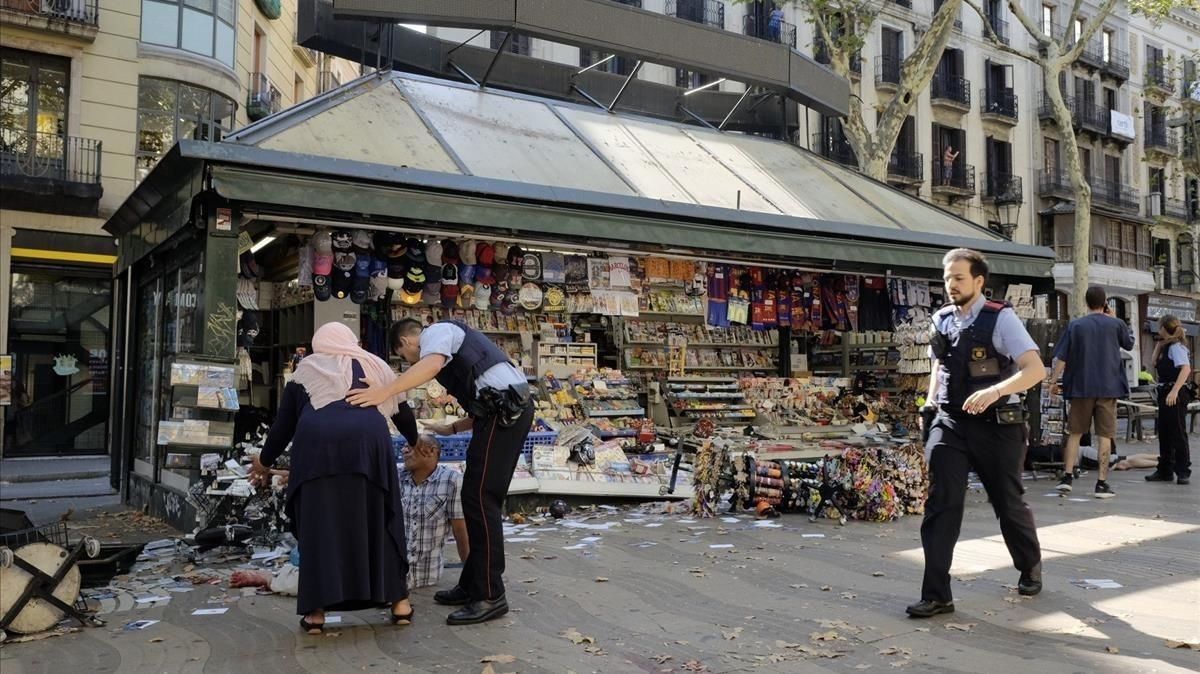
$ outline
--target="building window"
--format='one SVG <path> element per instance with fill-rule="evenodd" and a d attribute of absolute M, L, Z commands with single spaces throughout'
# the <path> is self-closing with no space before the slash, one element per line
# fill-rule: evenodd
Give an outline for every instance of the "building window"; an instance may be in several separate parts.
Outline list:
<path fill-rule="evenodd" d="M 299 74 L 294 75 L 293 100 L 293 105 L 299 104 L 305 100 L 304 87 L 303 81 Z"/>
<path fill-rule="evenodd" d="M 1114 39 L 1114 32 L 1110 30 L 1104 30 L 1102 34 L 1102 58 L 1105 63 L 1111 63 L 1111 52 Z"/>
<path fill-rule="evenodd" d="M 1052 36 L 1054 21 L 1054 16 L 1055 8 L 1047 5 L 1043 5 L 1042 12 L 1042 30 L 1044 34 Z"/>
<path fill-rule="evenodd" d="M 140 76 L 138 96 L 138 129 L 136 154 L 137 180 L 141 181 L 163 155 L 180 139 L 218 140 L 232 128 L 236 107 L 234 101 L 218 93 L 182 82 Z"/>
<path fill-rule="evenodd" d="M 65 135 L 67 124 L 67 104 L 69 97 L 69 59 L 11 49 L 3 49 L 0 53 L 0 128 L 24 134 L 49 134 L 57 136 Z"/>
<path fill-rule="evenodd" d="M 235 0 L 142 0 L 141 29 L 141 42 L 180 49 L 218 60 L 230 68 L 234 68 L 235 40 Z"/>
<path fill-rule="evenodd" d="M 507 51 L 514 54 L 529 56 L 531 55 L 531 36 L 514 33 L 507 46 Z M 490 36 L 490 42 L 492 50 L 499 50 L 504 41 L 505 35 L 505 31 L 491 31 Z"/>
<path fill-rule="evenodd" d="M 1079 42 L 1083 32 L 1084 18 L 1075 18 L 1073 29 L 1073 43 Z"/>

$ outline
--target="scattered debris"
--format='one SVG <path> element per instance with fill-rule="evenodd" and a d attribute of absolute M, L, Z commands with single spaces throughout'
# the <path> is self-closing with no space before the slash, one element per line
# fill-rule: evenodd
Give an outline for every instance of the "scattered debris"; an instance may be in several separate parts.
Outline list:
<path fill-rule="evenodd" d="M 609 578 L 600 576 L 602 577 L 596 577 L 595 582 L 600 583 L 605 583 L 609 582 Z"/>
<path fill-rule="evenodd" d="M 1175 640 L 1166 640 L 1165 644 L 1168 648 L 1175 649 L 1187 649 L 1200 651 L 1200 642 L 1187 642 Z"/>
<path fill-rule="evenodd" d="M 576 628 L 572 627 L 559 634 L 561 636 L 569 640 L 575 645 L 584 644 L 592 644 L 596 643 L 593 637 L 581 634 Z"/>
<path fill-rule="evenodd" d="M 738 637 L 745 628 L 740 627 L 736 627 L 730 632 L 722 631 L 722 635 L 725 640 L 734 640 L 738 638 Z"/>
<path fill-rule="evenodd" d="M 498 654 L 496 655 L 489 655 L 484 657 L 479 661 L 482 663 L 510 664 L 516 661 L 516 657 L 509 654 Z"/>
<path fill-rule="evenodd" d="M 946 623 L 945 628 L 949 630 L 956 630 L 966 632 L 970 632 L 978 623 Z"/>
<path fill-rule="evenodd" d="M 1113 654 L 1119 654 L 1119 648 L 1115 646 L 1110 645 L 1105 648 L 1106 652 Z"/>

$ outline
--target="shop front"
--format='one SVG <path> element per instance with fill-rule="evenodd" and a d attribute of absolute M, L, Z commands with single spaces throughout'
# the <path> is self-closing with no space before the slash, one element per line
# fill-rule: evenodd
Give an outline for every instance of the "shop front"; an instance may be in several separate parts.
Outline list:
<path fill-rule="evenodd" d="M 1142 336 L 1141 340 L 1142 344 L 1141 353 L 1144 369 L 1153 372 L 1152 356 L 1161 318 L 1166 315 L 1173 315 L 1180 320 L 1187 336 L 1186 344 L 1193 359 L 1193 368 L 1197 365 L 1195 353 L 1200 335 L 1200 325 L 1197 321 L 1197 303 L 1195 299 L 1180 295 L 1146 294 L 1140 298 L 1140 322 Z"/>
<path fill-rule="evenodd" d="M 172 149 L 107 226 L 120 240 L 116 378 L 121 381 L 113 434 L 127 498 L 184 525 L 201 515 L 210 477 L 272 413 L 278 393 L 318 325 L 338 319 L 358 330 L 365 347 L 386 357 L 385 330 L 394 320 L 458 318 L 486 332 L 524 368 L 538 392 L 540 447 L 531 447 L 514 488 L 546 494 L 658 497 L 664 470 L 654 432 L 689 432 L 701 422 L 719 426 L 773 425 L 847 428 L 861 416 L 907 437 L 928 372 L 924 343 L 930 312 L 940 304 L 941 257 L 949 247 L 968 246 L 987 252 L 994 268 L 989 293 L 1021 301 L 1051 291 L 1052 252 L 1017 244 L 785 143 L 608 113 L 572 104 L 391 73 L 361 80 L 212 143 L 186 141 Z M 441 419 L 461 411 L 442 391 L 427 387 L 409 398 L 421 419 Z M 587 462 L 553 440 L 582 430 L 601 443 Z M 868 403 L 851 413 L 846 390 Z"/>

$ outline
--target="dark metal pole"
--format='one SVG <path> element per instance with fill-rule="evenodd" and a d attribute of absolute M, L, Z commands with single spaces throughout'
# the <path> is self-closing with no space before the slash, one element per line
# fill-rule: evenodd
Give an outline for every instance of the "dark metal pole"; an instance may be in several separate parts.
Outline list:
<path fill-rule="evenodd" d="M 512 36 L 512 31 L 507 31 L 499 47 L 496 51 L 486 71 L 478 84 L 479 88 L 483 88 L 488 80 L 501 55 L 506 51 L 510 43 Z"/>

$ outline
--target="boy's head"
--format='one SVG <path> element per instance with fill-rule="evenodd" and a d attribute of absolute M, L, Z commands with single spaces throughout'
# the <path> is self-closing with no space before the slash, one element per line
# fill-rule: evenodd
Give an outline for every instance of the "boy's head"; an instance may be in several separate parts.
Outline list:
<path fill-rule="evenodd" d="M 439 442 L 434 436 L 426 434 L 420 436 L 415 447 L 406 447 L 403 454 L 405 467 L 411 472 L 435 468 L 440 458 L 441 447 Z"/>

